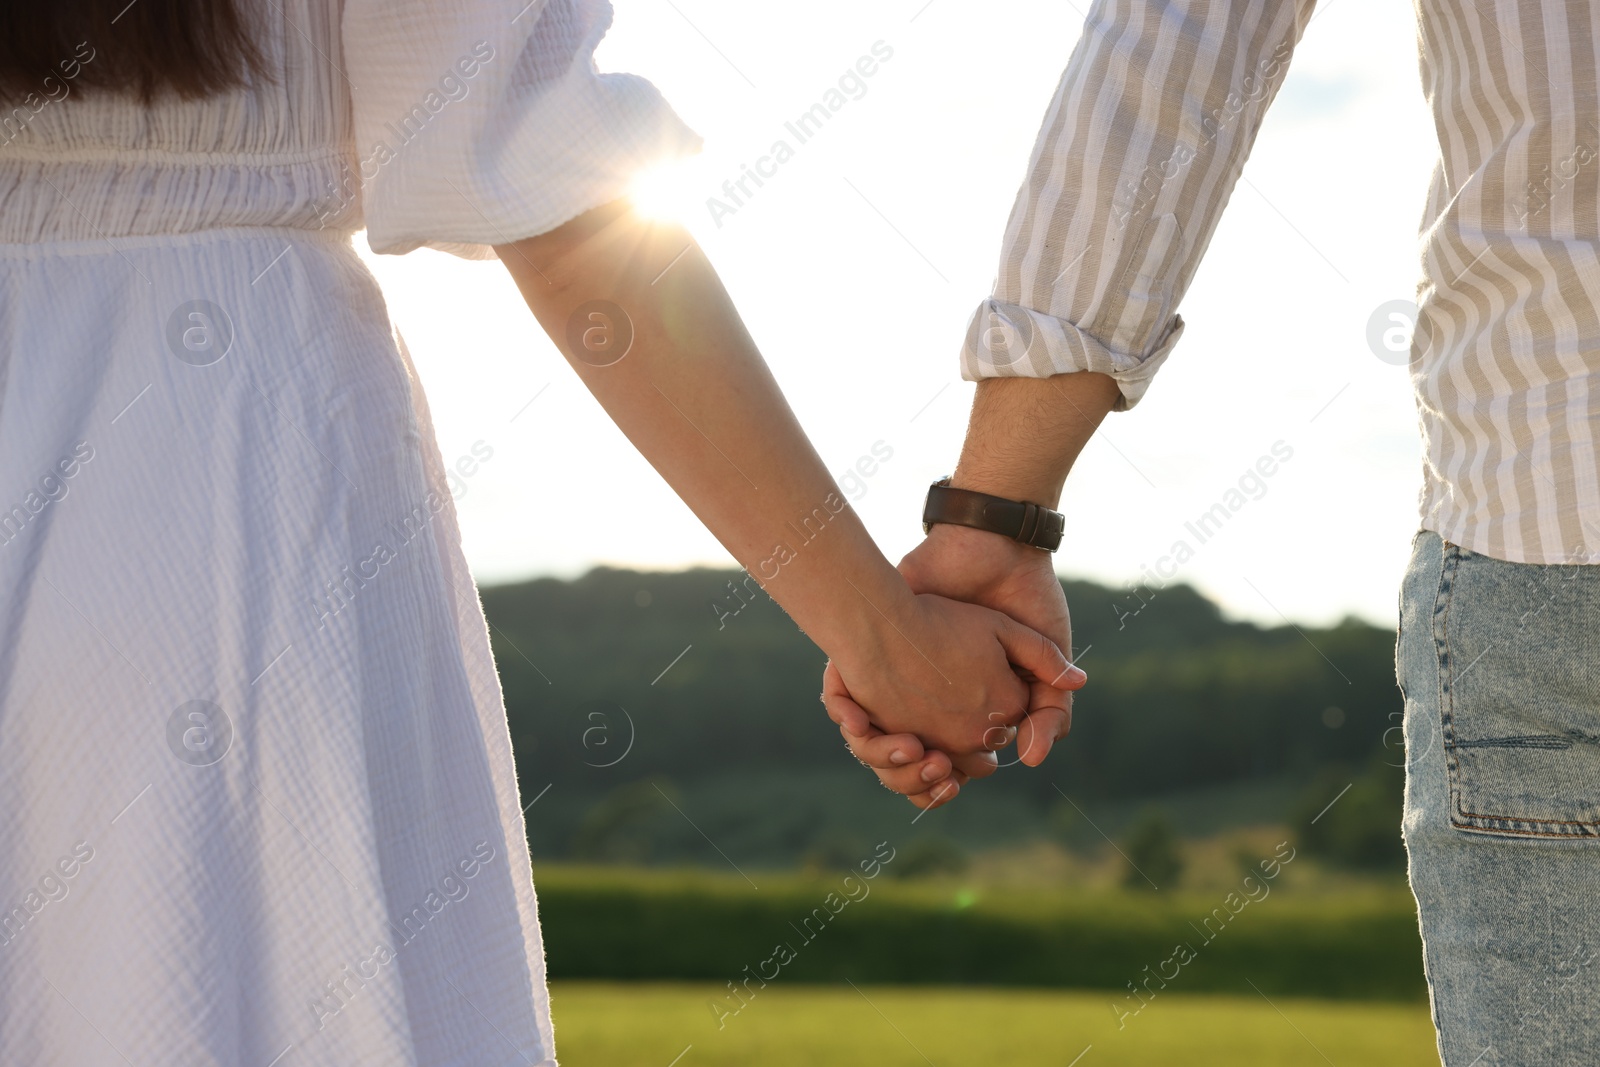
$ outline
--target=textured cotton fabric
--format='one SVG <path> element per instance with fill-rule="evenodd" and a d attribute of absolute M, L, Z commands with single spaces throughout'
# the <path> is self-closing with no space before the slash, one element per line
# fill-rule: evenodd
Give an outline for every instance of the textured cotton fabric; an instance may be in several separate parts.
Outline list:
<path fill-rule="evenodd" d="M 1417 4 L 1422 79 L 1441 144 L 1422 224 L 1422 271 L 1410 362 L 1425 446 L 1421 525 L 1453 542 L 1502 561 L 1600 563 L 1600 467 L 1596 454 L 1600 383 L 1600 6 L 1594 0 L 1423 0 Z M 1123 409 L 1137 403 L 1184 330 L 1177 311 L 1312 13 L 1312 0 L 1097 0 L 1051 104 L 1008 225 L 994 293 L 976 312 L 961 358 L 964 377 L 1037 376 L 1084 370 L 1108 373 L 1120 383 Z"/>
<path fill-rule="evenodd" d="M 205 102 L 162 99 L 151 109 L 109 93 L 52 92 L 0 114 L 0 1064 L 85 1067 L 132 1063 L 216 1067 L 471 1067 L 554 1064 L 542 949 L 511 748 L 481 607 L 461 552 L 448 481 L 415 376 L 350 236 L 365 220 L 374 247 L 395 252 L 427 243 L 465 253 L 546 230 L 623 192 L 634 170 L 698 143 L 644 81 L 596 74 L 590 55 L 610 16 L 605 3 L 274 1 L 253 8 L 276 81 Z M 78 64 L 112 42 L 87 42 Z"/>

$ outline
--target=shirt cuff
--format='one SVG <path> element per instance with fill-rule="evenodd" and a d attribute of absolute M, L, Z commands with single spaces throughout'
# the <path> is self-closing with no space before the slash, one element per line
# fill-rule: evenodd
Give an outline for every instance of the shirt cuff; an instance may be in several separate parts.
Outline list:
<path fill-rule="evenodd" d="M 1149 353 L 1138 354 L 1115 350 L 1067 320 L 1021 306 L 989 299 L 979 306 L 970 323 L 961 356 L 962 378 L 973 382 L 995 377 L 1050 377 L 1059 374 L 1086 371 L 1106 374 L 1117 381 L 1122 395 L 1114 410 L 1130 410 L 1143 396 L 1155 374 L 1181 336 L 1185 325 L 1180 315 L 1174 315 Z"/>

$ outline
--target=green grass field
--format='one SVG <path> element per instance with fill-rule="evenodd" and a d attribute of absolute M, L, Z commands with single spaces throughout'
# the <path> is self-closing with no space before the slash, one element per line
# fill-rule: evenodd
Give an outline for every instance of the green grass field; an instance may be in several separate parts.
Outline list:
<path fill-rule="evenodd" d="M 1424 1002 L 1426 995 L 1414 902 L 1402 884 L 1337 894 L 1278 888 L 1255 904 L 1234 893 L 1237 918 L 1230 917 L 1229 894 L 1220 889 L 1164 893 L 993 885 L 959 879 L 901 881 L 853 879 L 860 902 L 823 907 L 831 891 L 841 902 L 850 891 L 841 873 L 755 872 L 760 890 L 734 872 L 540 867 L 535 869 L 550 975 L 555 980 L 728 982 L 769 956 L 780 941 L 799 952 L 778 985 L 914 985 L 1122 991 L 1148 968 L 1160 968 L 1182 944 L 1197 955 L 1170 992 L 1251 994 L 1251 983 L 1266 996 Z"/>
<path fill-rule="evenodd" d="M 1424 1005 L 1161 993 L 1120 1029 L 1105 993 L 927 987 L 769 985 L 719 1029 L 708 1003 L 727 989 L 710 984 L 630 984 L 566 981 L 552 985 L 557 1049 L 564 1067 L 940 1067 L 977 1064 L 1010 1067 L 1374 1067 L 1438 1067 L 1428 1011 Z"/>

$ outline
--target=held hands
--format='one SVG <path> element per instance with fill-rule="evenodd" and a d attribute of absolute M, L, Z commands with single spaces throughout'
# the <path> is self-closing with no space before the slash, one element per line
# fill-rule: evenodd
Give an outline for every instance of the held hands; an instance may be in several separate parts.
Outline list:
<path fill-rule="evenodd" d="M 824 675 L 823 702 L 856 757 L 876 772 L 883 784 L 925 810 L 951 801 L 970 777 L 984 777 L 998 768 L 994 752 L 1016 737 L 1020 762 L 1037 767 L 1071 726 L 1071 692 L 1087 683 L 1086 675 L 1075 666 L 1056 676 L 1007 652 L 1021 674 L 1022 702 L 1002 705 L 969 705 L 987 710 L 981 749 L 950 747 L 936 737 L 892 715 L 879 715 L 879 706 L 857 684 L 851 671 L 830 663 Z M 1053 650 L 1071 650 L 1070 618 L 1067 603 L 1047 553 L 993 534 L 951 525 L 935 525 L 924 542 L 905 557 L 899 569 L 915 593 L 937 594 L 1005 613 L 1012 620 L 1043 635 Z M 953 677 L 957 667 L 953 662 L 944 672 Z"/>
<path fill-rule="evenodd" d="M 870 707 L 875 724 L 895 733 L 913 734 L 941 752 L 944 764 L 953 756 L 968 773 L 989 773 L 995 766 L 994 750 L 1008 745 L 1034 699 L 1029 685 L 1055 693 L 1057 705 L 1067 698 L 1052 686 L 1074 686 L 1075 670 L 1051 640 L 999 611 L 930 594 L 907 596 L 889 615 L 879 612 L 883 625 L 872 628 L 868 639 L 852 643 L 829 663 L 830 714 L 867 716 L 861 709 Z M 851 679 L 847 695 L 840 678 Z"/>

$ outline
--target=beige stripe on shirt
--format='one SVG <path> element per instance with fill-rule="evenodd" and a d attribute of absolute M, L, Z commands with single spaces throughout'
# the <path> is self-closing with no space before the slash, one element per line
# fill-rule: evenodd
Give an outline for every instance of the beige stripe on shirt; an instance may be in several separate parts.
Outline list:
<path fill-rule="evenodd" d="M 1425 446 L 1422 525 L 1449 540 L 1495 558 L 1531 563 L 1600 562 L 1600 475 L 1595 450 L 1600 383 L 1600 114 L 1596 98 L 1600 5 L 1582 0 L 1418 0 L 1422 82 L 1440 134 L 1440 154 L 1422 226 L 1423 265 L 1411 362 Z M 1049 109 L 1008 225 L 996 288 L 974 315 L 962 356 L 964 377 L 1042 376 L 1087 369 L 1118 379 L 1126 408 L 1137 402 L 1184 330 L 1175 308 L 1193 276 L 1313 9 L 1311 0 L 1101 0 L 1093 8 Z"/>

